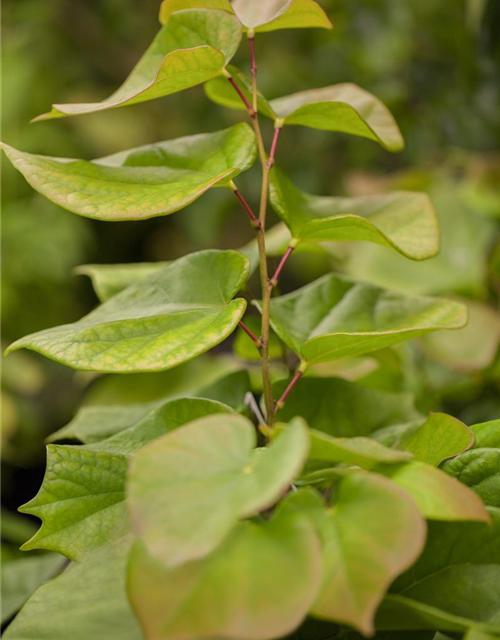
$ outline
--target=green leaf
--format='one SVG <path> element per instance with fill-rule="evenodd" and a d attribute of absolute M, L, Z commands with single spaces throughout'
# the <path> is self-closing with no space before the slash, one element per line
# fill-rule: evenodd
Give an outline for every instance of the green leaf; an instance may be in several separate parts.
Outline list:
<path fill-rule="evenodd" d="M 424 424 L 402 441 L 401 445 L 403 449 L 414 454 L 415 459 L 437 467 L 445 460 L 461 453 L 472 447 L 475 440 L 474 433 L 465 424 L 449 415 L 438 413 L 433 413 Z"/>
<path fill-rule="evenodd" d="M 220 76 L 209 81 L 204 86 L 207 97 L 215 103 L 225 107 L 242 111 L 246 111 L 246 107 L 238 94 L 225 76 Z M 227 71 L 236 82 L 249 102 L 252 103 L 253 97 L 253 90 L 252 81 L 248 76 L 232 65 L 228 65 Z M 258 112 L 274 120 L 278 117 L 272 108 L 269 102 L 262 93 L 258 89 Z"/>
<path fill-rule="evenodd" d="M 293 630 L 304 618 L 316 595 L 321 580 L 321 550 L 318 537 L 313 526 L 304 515 L 294 513 L 278 515 L 262 525 L 248 521 L 238 524 L 222 545 L 206 558 L 168 569 L 151 557 L 141 543 L 136 543 L 131 553 L 128 581 L 130 598 L 147 638 L 158 640 L 194 640 L 212 637 L 230 637 L 257 640 L 280 637 Z"/>
<path fill-rule="evenodd" d="M 152 441 L 184 425 L 209 415 L 218 414 L 234 414 L 234 410 L 230 407 L 219 402 L 200 398 L 182 398 L 166 402 L 150 412 L 142 419 L 132 426 L 110 437 L 91 444 L 84 445 L 87 450 L 130 456 Z"/>
<path fill-rule="evenodd" d="M 5 623 L 17 612 L 28 599 L 43 583 L 57 574 L 63 567 L 65 560 L 56 554 L 44 554 L 31 557 L 19 558 L 6 561 L 2 560 L 1 571 L 1 592 L 2 600 L 1 623 Z"/>
<path fill-rule="evenodd" d="M 289 396 L 279 415 L 281 421 L 288 422 L 295 416 L 301 416 L 311 428 L 336 437 L 370 436 L 374 432 L 384 427 L 405 423 L 418 418 L 412 395 L 408 392 L 392 393 L 372 389 L 338 378 L 322 378 L 304 377 Z M 282 381 L 273 386 L 274 396 L 280 398 L 288 382 Z"/>
<path fill-rule="evenodd" d="M 324 547 L 322 586 L 315 604 L 311 610 L 314 615 L 356 628 L 366 635 L 374 633 L 373 619 L 378 606 L 392 581 L 415 561 L 425 545 L 426 527 L 412 500 L 394 484 L 380 476 L 362 472 L 349 475 L 340 482 L 335 506 L 322 513 L 314 510 L 314 517 L 319 527 Z"/>
<path fill-rule="evenodd" d="M 249 125 L 241 123 L 228 129 L 214 133 L 197 135 L 140 147 L 93 161 L 76 160 L 35 155 L 19 151 L 4 144 L 3 149 L 11 162 L 23 175 L 32 187 L 51 201 L 72 212 L 85 217 L 111 221 L 144 219 L 173 213 L 187 206 L 213 187 L 221 186 L 228 187 L 231 179 L 252 165 L 256 156 L 255 136 Z"/>
<path fill-rule="evenodd" d="M 443 466 L 444 471 L 475 491 L 486 505 L 500 508 L 500 449 L 494 449 L 481 448 L 469 450 L 453 459 L 446 462 Z"/>
<path fill-rule="evenodd" d="M 24 347 L 37 351 L 50 358 L 77 369 L 107 372 L 130 372 L 166 370 L 189 360 L 219 344 L 234 331 L 247 306 L 244 299 L 231 300 L 245 282 L 249 271 L 248 261 L 239 253 L 232 251 L 204 251 L 183 257 L 112 298 L 78 322 L 39 332 L 21 339 L 9 347 L 8 352 Z"/>
<path fill-rule="evenodd" d="M 487 632 L 500 633 L 500 591 L 498 587 L 500 580 L 500 509 L 490 508 L 492 525 L 483 523 L 430 523 L 427 545 L 423 554 L 412 569 L 399 579 L 392 589 L 393 593 L 382 606 L 377 617 L 377 626 L 382 629 L 418 629 L 439 628 L 445 631 L 465 631 L 470 627 Z"/>
<path fill-rule="evenodd" d="M 423 339 L 421 346 L 428 357 L 438 361 L 448 368 L 466 372 L 473 371 L 481 371 L 493 364 L 500 341 L 500 314 L 488 305 L 468 300 L 464 301 L 468 309 L 469 321 L 467 326 L 455 333 L 440 333 L 428 336 Z"/>
<path fill-rule="evenodd" d="M 299 419 L 291 422 L 287 429 L 266 449 L 256 449 L 256 434 L 252 423 L 240 416 L 224 416 L 220 415 L 198 420 L 157 440 L 141 450 L 134 458 L 129 477 L 128 500 L 136 532 L 152 555 L 171 567 L 205 556 L 215 549 L 239 519 L 252 516 L 271 506 L 299 473 L 306 458 L 309 444 L 306 425 Z"/>
<path fill-rule="evenodd" d="M 167 25 L 162 28 L 144 55 L 121 87 L 103 102 L 76 104 L 55 104 L 50 112 L 40 116 L 35 120 L 41 120 L 86 114 L 148 101 L 178 92 L 202 83 L 221 74 L 227 64 L 235 54 L 241 41 L 242 29 L 236 17 L 225 11 L 200 9 L 191 9 L 171 15 Z"/>
<path fill-rule="evenodd" d="M 405 295 L 388 291 L 331 273 L 294 292 L 271 301 L 271 325 L 278 335 L 293 351 L 299 355 L 306 366 L 346 357 L 352 357 L 379 350 L 440 329 L 456 329 L 464 326 L 467 320 L 466 307 L 453 301 Z"/>
<path fill-rule="evenodd" d="M 475 447 L 478 448 L 500 448 L 500 420 L 493 420 L 471 426 L 471 430 L 475 433 L 476 438 Z"/>
<path fill-rule="evenodd" d="M 322 8 L 312 0 L 233 0 L 232 5 L 237 16 L 246 27 L 256 32 L 269 32 L 282 29 L 309 28 L 317 27 L 331 29 L 333 26 Z"/>
<path fill-rule="evenodd" d="M 20 512 L 36 516 L 42 520 L 42 526 L 38 531 L 22 548 L 23 550 L 44 549 L 56 551 L 71 559 L 80 561 L 96 549 L 103 546 L 112 538 L 124 532 L 128 525 L 128 520 L 125 508 L 125 484 L 128 462 L 125 456 L 86 451 L 79 447 L 50 445 L 47 448 L 47 468 L 41 489 L 35 498 L 20 508 Z"/>
<path fill-rule="evenodd" d="M 489 522 L 488 515 L 483 503 L 477 495 L 467 487 L 442 471 L 422 462 L 410 462 L 398 467 L 390 466 L 378 470 L 390 477 L 392 481 L 409 493 L 425 517 L 430 520 L 455 521 L 478 521 Z"/>
<path fill-rule="evenodd" d="M 299 125 L 321 130 L 342 132 L 371 139 L 379 143 L 388 150 L 396 152 L 403 149 L 404 143 L 401 133 L 394 119 L 388 109 L 374 96 L 354 84 L 345 83 L 319 89 L 309 90 L 273 100 L 270 103 L 273 110 L 282 121 L 284 125 Z"/>
<path fill-rule="evenodd" d="M 94 289 L 100 301 L 103 302 L 116 295 L 129 286 L 138 283 L 148 276 L 158 271 L 169 264 L 168 262 L 160 262 L 156 263 L 117 264 L 113 265 L 104 264 L 100 265 L 96 264 L 83 265 L 73 270 L 77 275 L 87 275 L 91 280 Z"/>
<path fill-rule="evenodd" d="M 183 10 L 190 9 L 216 9 L 226 11 L 230 13 L 234 13 L 229 0 L 163 0 L 160 7 L 159 18 L 162 25 L 166 24 L 173 13 Z"/>
<path fill-rule="evenodd" d="M 21 511 L 40 518 L 43 522 L 41 529 L 21 548 L 28 550 L 41 548 L 57 551 L 71 559 L 80 561 L 114 537 L 121 534 L 129 525 L 125 504 L 125 481 L 129 464 L 129 457 L 150 442 L 190 422 L 209 415 L 234 413 L 231 408 L 218 402 L 197 398 L 183 398 L 164 403 L 134 425 L 106 439 L 79 447 L 48 445 L 47 468 L 41 489 L 34 499 L 22 507 Z M 122 410 L 127 411 L 126 405 Z"/>
<path fill-rule="evenodd" d="M 118 544 L 106 546 L 82 564 L 71 565 L 68 570 L 36 591 L 4 634 L 5 640 L 76 640 L 102 639 L 104 629 L 106 640 L 143 640 L 143 636 L 127 601 L 125 590 L 125 569 L 128 546 L 124 540 Z"/>
<path fill-rule="evenodd" d="M 311 443 L 309 455 L 309 459 L 337 463 L 343 463 L 351 465 L 356 465 L 365 469 L 370 469 L 378 464 L 396 464 L 407 461 L 413 454 L 388 448 L 369 438 L 362 437 L 342 438 L 335 438 L 315 430 L 310 430 Z"/>
<path fill-rule="evenodd" d="M 427 195 L 423 193 L 409 192 L 397 192 L 387 195 L 379 195 L 354 198 L 324 197 L 311 195 L 296 188 L 290 179 L 277 169 L 273 169 L 271 174 L 270 197 L 274 209 L 289 228 L 295 241 L 323 242 L 330 241 L 366 241 L 393 248 L 406 257 L 416 260 L 426 259 L 436 255 L 439 249 L 439 234 L 435 212 Z"/>
<path fill-rule="evenodd" d="M 499 636 L 483 632 L 476 629 L 470 629 L 464 637 L 464 640 L 493 640 L 498 639 Z"/>

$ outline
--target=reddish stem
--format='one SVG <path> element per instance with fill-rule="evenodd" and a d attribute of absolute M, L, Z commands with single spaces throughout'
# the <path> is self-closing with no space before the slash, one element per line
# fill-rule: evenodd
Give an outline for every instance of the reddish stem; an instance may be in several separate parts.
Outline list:
<path fill-rule="evenodd" d="M 303 371 L 298 371 L 295 375 L 283 394 L 279 400 L 277 404 L 277 411 L 282 409 L 289 395 L 297 383 L 303 375 Z"/>
<path fill-rule="evenodd" d="M 262 341 L 241 321 L 240 320 L 239 325 L 252 340 L 255 343 L 259 349 L 262 347 Z"/>
<path fill-rule="evenodd" d="M 250 218 L 252 225 L 255 229 L 260 229 L 261 225 L 260 221 L 258 219 L 253 212 L 251 208 L 239 191 L 235 186 L 233 191 L 238 199 L 240 201 Z"/>
<path fill-rule="evenodd" d="M 268 167 L 269 169 L 273 167 L 275 162 L 275 157 L 278 143 L 280 134 L 283 128 L 279 127 L 276 127 L 274 132 L 274 136 L 272 144 L 268 161 Z"/>
<path fill-rule="evenodd" d="M 256 118 L 256 111 L 249 102 L 241 89 L 236 82 L 233 77 L 229 76 L 227 79 L 236 91 L 243 102 L 251 118 Z"/>
<path fill-rule="evenodd" d="M 270 281 L 270 285 L 274 288 L 277 285 L 279 277 L 289 258 L 294 249 L 294 246 L 289 246 L 286 251 L 279 264 L 273 276 Z"/>

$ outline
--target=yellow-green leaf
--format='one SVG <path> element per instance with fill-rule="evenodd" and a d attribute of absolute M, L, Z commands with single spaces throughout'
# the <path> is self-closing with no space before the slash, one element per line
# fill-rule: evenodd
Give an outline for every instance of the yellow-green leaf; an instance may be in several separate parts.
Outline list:
<path fill-rule="evenodd" d="M 255 134 L 245 122 L 225 130 L 209 134 L 202 134 L 154 144 L 126 151 L 93 161 L 76 160 L 36 155 L 23 152 L 3 144 L 4 151 L 15 168 L 20 171 L 32 187 L 48 199 L 71 212 L 87 217 L 109 221 L 145 219 L 175 212 L 187 206 L 212 187 L 228 187 L 231 179 L 253 165 L 256 155 Z"/>
<path fill-rule="evenodd" d="M 107 99 L 96 103 L 66 104 L 55 104 L 50 112 L 40 116 L 35 120 L 41 120 L 86 114 L 143 102 L 162 97 L 195 86 L 221 74 L 226 65 L 234 55 L 241 41 L 242 29 L 236 17 L 225 11 L 201 9 L 190 9 L 172 14 L 167 23 L 160 31 L 144 55 L 121 87 Z"/>
<path fill-rule="evenodd" d="M 160 7 L 159 18 L 161 24 L 166 24 L 173 13 L 183 10 L 190 9 L 217 9 L 229 12 L 230 13 L 234 13 L 229 0 L 163 0 Z"/>
<path fill-rule="evenodd" d="M 310 28 L 317 27 L 331 29 L 332 25 L 322 8 L 312 0 L 233 0 L 233 9 L 245 27 L 256 32 L 269 32 L 281 29 Z"/>
<path fill-rule="evenodd" d="M 372 285 L 364 284 L 336 274 L 330 274 L 294 292 L 271 301 L 271 323 L 276 333 L 293 351 L 299 355 L 306 366 L 345 357 L 351 357 L 385 348 L 439 329 L 455 329 L 464 326 L 467 320 L 466 308 L 461 304 L 447 300 L 405 295 L 384 290 Z"/>
<path fill-rule="evenodd" d="M 132 285 L 77 322 L 39 332 L 21 339 L 10 346 L 8 351 L 24 348 L 32 349 L 52 359 L 77 369 L 107 372 L 119 372 L 162 371 L 187 361 L 219 344 L 233 332 L 245 311 L 247 302 L 243 299 L 231 300 L 246 281 L 249 270 L 248 260 L 239 253 L 232 251 L 205 251 L 188 255 L 168 265 L 136 285 Z"/>
<path fill-rule="evenodd" d="M 423 193 L 405 192 L 355 198 L 327 197 L 314 196 L 300 190 L 279 170 L 273 169 L 271 176 L 270 197 L 274 209 L 289 228 L 295 241 L 321 242 L 332 241 L 366 241 L 393 248 L 406 257 L 416 260 L 423 260 L 436 255 L 439 249 L 439 232 L 435 212 L 427 195 Z"/>
<path fill-rule="evenodd" d="M 374 96 L 354 84 L 346 83 L 318 89 L 309 90 L 270 101 L 271 106 L 279 118 L 283 120 L 283 125 L 299 125 L 322 130 L 343 132 L 371 139 L 378 142 L 389 151 L 400 151 L 405 145 L 400 131 L 393 117 L 387 108 Z"/>

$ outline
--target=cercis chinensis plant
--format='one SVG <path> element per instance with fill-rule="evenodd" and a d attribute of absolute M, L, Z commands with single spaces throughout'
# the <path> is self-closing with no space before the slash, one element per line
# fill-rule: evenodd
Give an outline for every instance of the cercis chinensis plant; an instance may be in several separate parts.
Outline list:
<path fill-rule="evenodd" d="M 77 440 L 80 444 L 48 444 L 46 475 L 38 495 L 20 509 L 43 520 L 40 530 L 22 548 L 49 550 L 56 576 L 37 590 L 6 631 L 6 639 L 198 640 L 202 639 L 265 640 L 284 637 L 369 636 L 378 631 L 410 630 L 409 638 L 432 638 L 437 630 L 484 638 L 500 633 L 499 494 L 490 457 L 499 455 L 499 422 L 468 426 L 445 414 L 419 415 L 405 394 L 380 390 L 331 376 L 326 364 L 384 350 L 437 330 L 462 328 L 467 321 L 465 308 L 457 302 L 388 291 L 332 272 L 289 294 L 279 296 L 277 284 L 291 254 L 319 244 L 358 241 L 377 243 L 412 260 L 424 260 L 438 253 L 438 230 L 432 205 L 425 194 L 407 191 L 356 198 L 315 196 L 301 191 L 279 167 L 279 140 L 298 126 L 359 136 L 395 153 L 403 148 L 403 138 L 390 112 L 378 99 L 354 84 L 339 84 L 267 101 L 258 86 L 258 38 L 274 30 L 313 27 L 331 29 L 330 20 L 314 0 L 164 0 L 160 11 L 161 30 L 122 86 L 99 104 L 58 104 L 36 120 L 77 116 L 153 100 L 203 83 L 209 100 L 242 112 L 242 122 L 223 130 L 152 144 L 89 161 L 34 155 L 3 145 L 9 160 L 39 193 L 74 214 L 107 221 L 139 220 L 179 212 L 215 186 L 234 192 L 234 219 L 251 226 L 256 238 L 242 250 L 200 251 L 169 263 L 87 267 L 101 304 L 80 321 L 25 336 L 8 349 L 28 348 L 75 369 L 105 373 L 151 373 L 179 367 L 211 350 L 237 331 L 234 363 L 203 355 L 204 374 L 193 368 L 187 397 L 170 394 L 142 403 L 83 408 L 73 422 L 51 437 L 51 441 Z M 239 187 L 238 176 L 258 162 L 263 172 L 259 207 Z M 230 64 L 243 39 L 249 46 L 249 76 Z M 257 270 L 260 276 L 260 300 L 246 300 L 246 282 Z M 284 380 L 281 354 L 295 354 L 296 369 Z M 274 121 L 274 136 L 265 141 L 259 122 L 264 117 Z M 267 221 L 269 205 L 283 221 L 269 232 Z M 261 381 L 247 375 L 260 359 Z M 72 561 L 62 569 L 58 553 Z M 270 271 L 268 255 L 280 257 Z"/>

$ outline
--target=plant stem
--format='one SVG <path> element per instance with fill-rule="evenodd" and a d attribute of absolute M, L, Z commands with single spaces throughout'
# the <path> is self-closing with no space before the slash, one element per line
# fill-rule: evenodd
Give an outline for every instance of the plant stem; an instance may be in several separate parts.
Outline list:
<path fill-rule="evenodd" d="M 283 394 L 279 400 L 277 404 L 277 410 L 282 409 L 289 395 L 297 383 L 303 375 L 303 371 L 299 370 L 295 375 Z"/>
<path fill-rule="evenodd" d="M 235 195 L 243 206 L 249 217 L 251 221 L 252 226 L 257 230 L 260 226 L 260 222 L 253 212 L 250 206 L 241 194 L 236 186 L 232 180 L 230 185 Z"/>
<path fill-rule="evenodd" d="M 258 103 L 257 80 L 257 66 L 255 48 L 255 43 L 254 34 L 251 30 L 248 35 L 251 57 L 251 65 L 253 96 L 253 108 L 256 113 L 258 112 Z"/>
<path fill-rule="evenodd" d="M 256 117 L 256 111 L 249 102 L 241 89 L 232 76 L 228 73 L 226 77 L 237 93 L 244 104 L 249 114 L 252 119 Z"/>
<path fill-rule="evenodd" d="M 270 284 L 272 288 L 276 287 L 280 275 L 284 267 L 295 247 L 294 245 L 290 245 L 287 249 L 280 262 L 273 276 L 270 281 Z"/>
<path fill-rule="evenodd" d="M 262 347 L 262 343 L 260 339 L 241 321 L 240 320 L 239 325 L 242 329 L 251 339 L 256 345 L 259 349 Z"/>
<path fill-rule="evenodd" d="M 278 143 L 280 134 L 282 130 L 282 126 L 275 126 L 274 135 L 273 139 L 270 153 L 268 161 L 268 168 L 271 169 L 274 165 L 275 161 L 275 157 Z"/>

